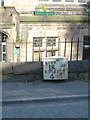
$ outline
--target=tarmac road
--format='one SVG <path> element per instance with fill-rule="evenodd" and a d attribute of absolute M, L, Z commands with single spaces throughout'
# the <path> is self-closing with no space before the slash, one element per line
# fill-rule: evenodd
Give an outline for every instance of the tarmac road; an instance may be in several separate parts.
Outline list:
<path fill-rule="evenodd" d="M 2 83 L 2 98 L 3 102 L 2 109 L 2 114 L 4 118 L 88 118 L 88 82 L 80 81 L 72 81 L 70 82 L 65 82 L 61 83 L 53 82 L 48 82 L 32 83 L 28 83 L 8 82 Z"/>
<path fill-rule="evenodd" d="M 34 103 L 30 103 L 14 104 L 7 104 L 3 105 L 2 114 L 3 118 L 88 118 L 88 99 L 84 99 L 82 100 L 76 100 L 61 102 L 60 101 L 56 102 L 48 102 Z"/>

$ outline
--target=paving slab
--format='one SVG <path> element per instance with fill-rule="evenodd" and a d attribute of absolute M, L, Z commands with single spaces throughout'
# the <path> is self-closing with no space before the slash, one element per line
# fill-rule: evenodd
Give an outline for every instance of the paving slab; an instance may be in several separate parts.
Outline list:
<path fill-rule="evenodd" d="M 20 101 L 26 100 L 24 101 L 29 100 L 34 100 L 38 99 L 36 100 L 42 99 L 40 100 L 45 99 L 50 99 L 57 98 L 55 99 L 62 97 L 60 96 L 64 97 L 67 96 L 71 97 L 78 96 L 87 96 L 88 98 L 88 82 L 77 81 L 67 82 L 62 82 L 64 83 L 58 82 L 60 83 L 56 82 L 47 82 L 49 81 L 45 82 L 29 83 L 16 82 L 12 83 L 14 82 L 3 82 L 2 85 L 2 100 L 5 101 L 15 101 L 22 100 Z"/>

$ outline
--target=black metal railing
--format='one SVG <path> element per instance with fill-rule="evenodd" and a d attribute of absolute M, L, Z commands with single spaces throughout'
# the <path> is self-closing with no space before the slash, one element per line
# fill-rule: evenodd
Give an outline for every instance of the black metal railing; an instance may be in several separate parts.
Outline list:
<path fill-rule="evenodd" d="M 47 42 L 39 41 L 38 46 L 35 47 L 35 43 L 33 42 L 27 42 L 30 41 L 26 39 L 25 42 L 22 42 L 24 43 L 19 46 L 21 47 L 15 48 L 14 41 L 11 43 L 9 43 L 7 42 L 6 46 L 7 45 L 6 57 L 8 62 L 22 62 L 37 61 L 42 61 L 42 57 L 45 56 L 43 57 L 55 56 L 68 57 L 69 62 L 70 61 L 75 60 L 82 60 L 83 58 L 83 41 L 78 38 L 77 39 L 71 38 L 69 41 L 66 37 L 65 40 L 61 40 L 59 37 L 57 42 L 56 40 L 56 43 L 52 41 L 49 47 L 47 44 Z M 2 47 L 0 47 L 1 51 L 0 52 L 0 57 L 1 55 L 3 51 L 2 52 Z M 2 46 L 2 44 L 0 41 L 0 46 Z"/>

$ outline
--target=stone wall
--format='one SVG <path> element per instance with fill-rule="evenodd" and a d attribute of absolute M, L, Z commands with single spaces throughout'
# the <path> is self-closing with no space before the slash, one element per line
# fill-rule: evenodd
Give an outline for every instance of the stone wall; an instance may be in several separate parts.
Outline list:
<path fill-rule="evenodd" d="M 0 69 L 0 77 L 1 75 L 2 79 L 0 79 L 0 81 L 5 82 L 30 82 L 32 81 L 43 80 L 43 63 L 41 62 L 37 62 L 31 63 L 33 62 L 29 63 L 31 62 L 27 63 L 0 63 L 1 68 Z M 89 68 L 88 67 L 88 61 L 73 61 L 71 62 L 72 61 L 68 62 L 68 80 L 65 81 L 71 80 L 69 81 L 74 80 L 85 80 L 85 81 L 89 79 L 88 72 Z"/>
<path fill-rule="evenodd" d="M 19 75 L 23 75 L 28 74 L 26 75 L 31 74 L 42 74 L 43 72 L 43 62 L 30 62 L 24 63 L 26 62 L 23 62 L 19 63 L 0 63 L 0 66 L 2 66 L 2 68 L 1 67 L 0 70 L 2 69 L 2 76 L 3 75 L 8 75 L 6 74 L 10 75 L 8 74 Z M 69 61 L 68 64 L 68 72 L 71 73 L 77 73 L 88 72 L 88 61 L 86 60 L 82 61 Z"/>
<path fill-rule="evenodd" d="M 83 51 L 83 40 L 85 35 L 88 35 L 88 24 L 86 23 L 56 23 L 58 22 L 51 23 L 53 22 L 49 23 L 50 22 L 42 23 L 35 23 L 37 24 L 31 23 L 27 23 L 29 24 L 23 23 L 21 21 L 20 26 L 20 31 L 24 39 L 24 43 L 21 47 L 20 52 L 21 57 L 20 61 L 23 62 L 27 61 L 26 60 L 26 58 L 28 63 L 29 62 L 33 60 L 32 56 L 34 55 L 33 50 L 37 52 L 39 52 L 39 47 L 35 48 L 33 48 L 33 44 L 32 44 L 34 41 L 34 37 L 40 38 L 41 36 L 43 39 L 44 44 L 43 45 L 40 49 L 42 56 L 45 57 L 46 51 L 46 45 L 45 43 L 47 38 L 49 37 L 54 38 L 54 37 L 57 38 L 57 43 L 56 47 L 53 48 L 55 52 L 55 56 L 56 56 L 60 55 L 58 56 L 64 57 L 65 43 L 65 38 L 66 40 L 66 58 L 67 56 L 69 61 L 70 60 L 71 44 L 71 42 L 70 42 L 73 37 L 73 43 L 74 41 L 72 48 L 72 60 L 76 60 L 77 58 L 77 42 L 78 38 L 80 42 L 79 44 L 78 55 L 78 60 L 82 60 L 83 58 L 82 59 Z M 26 57 L 26 50 L 27 51 L 27 59 Z M 27 43 L 27 50 L 26 47 L 26 41 Z M 50 52 L 50 49 L 47 49 L 47 51 L 49 50 Z M 38 62 L 38 59 L 37 60 Z"/>

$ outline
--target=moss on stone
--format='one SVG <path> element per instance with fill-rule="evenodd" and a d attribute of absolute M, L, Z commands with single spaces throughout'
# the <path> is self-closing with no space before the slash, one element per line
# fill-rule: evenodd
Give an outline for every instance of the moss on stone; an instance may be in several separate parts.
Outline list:
<path fill-rule="evenodd" d="M 35 22 L 88 22 L 88 17 L 86 16 L 81 16 L 77 15 L 79 16 L 75 15 L 70 15 L 66 16 L 64 15 L 62 16 L 20 16 L 19 19 L 20 22 L 28 23 Z"/>
<path fill-rule="evenodd" d="M 41 74 L 36 74 L 36 80 L 42 80 L 43 79 L 43 75 Z"/>
<path fill-rule="evenodd" d="M 15 25 L 14 23 L 6 23 L 8 24 L 4 23 L 6 24 L 0 24 L 1 27 L 4 28 L 9 28 Z"/>

